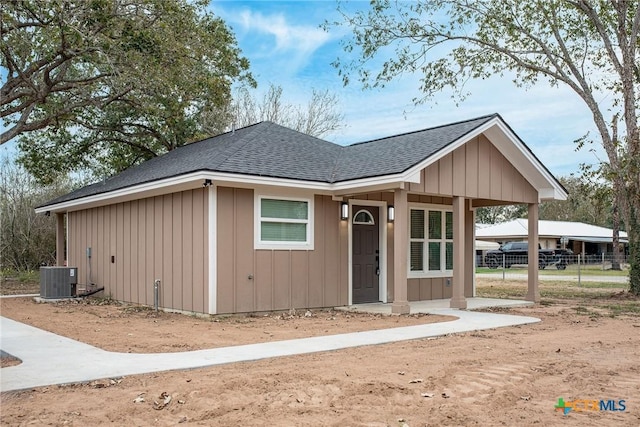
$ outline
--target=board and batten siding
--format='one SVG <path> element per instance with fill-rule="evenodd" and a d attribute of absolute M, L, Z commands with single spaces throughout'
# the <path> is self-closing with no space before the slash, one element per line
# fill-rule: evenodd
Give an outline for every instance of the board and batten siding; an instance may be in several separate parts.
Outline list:
<path fill-rule="evenodd" d="M 254 250 L 254 191 L 249 189 L 217 187 L 217 227 L 218 231 L 217 248 L 217 313 L 256 312 L 346 305 L 348 301 L 348 283 L 347 222 L 339 219 L 339 204 L 329 196 L 314 195 L 314 250 Z"/>
<path fill-rule="evenodd" d="M 448 154 L 438 161 L 422 170 L 420 174 L 420 183 L 411 183 L 408 191 L 445 196 L 462 196 L 474 199 L 488 199 L 502 202 L 521 203 L 538 203 L 538 195 L 535 189 L 483 134 Z"/>
<path fill-rule="evenodd" d="M 206 189 L 196 189 L 68 213 L 68 265 L 78 267 L 79 284 L 95 283 L 99 287 L 104 286 L 104 294 L 120 301 L 149 305 L 154 305 L 153 285 L 157 278 L 161 283 L 159 307 L 169 309 L 204 313 L 208 311 L 208 195 Z M 89 261 L 86 250 L 91 247 L 91 278 L 89 278 Z"/>

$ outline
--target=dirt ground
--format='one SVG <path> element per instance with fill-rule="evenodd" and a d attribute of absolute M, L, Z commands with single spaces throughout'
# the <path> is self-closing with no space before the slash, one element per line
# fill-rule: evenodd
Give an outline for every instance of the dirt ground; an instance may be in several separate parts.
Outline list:
<path fill-rule="evenodd" d="M 167 372 L 101 380 L 79 385 L 54 386 L 1 394 L 0 425 L 113 425 L 318 426 L 418 426 L 571 425 L 578 426 L 615 425 L 640 426 L 640 301 L 609 287 L 600 293 L 590 292 L 579 297 L 551 292 L 536 307 L 507 309 L 499 312 L 539 317 L 542 323 L 377 346 L 235 364 L 194 370 Z M 443 320 L 435 316 L 381 316 L 348 314 L 329 310 L 289 313 L 205 319 L 176 314 L 157 314 L 147 309 L 94 301 L 90 304 L 35 304 L 29 299 L 1 299 L 1 314 L 110 350 L 139 352 L 192 350 L 200 348 L 396 326 Z M 561 396 L 565 402 L 580 399 L 614 401 L 624 400 L 625 411 L 571 411 L 567 416 L 553 407 Z M 485 283 L 478 288 L 498 293 L 526 286 Z M 154 409 L 154 401 L 161 403 L 166 395 L 172 399 L 163 409 Z"/>

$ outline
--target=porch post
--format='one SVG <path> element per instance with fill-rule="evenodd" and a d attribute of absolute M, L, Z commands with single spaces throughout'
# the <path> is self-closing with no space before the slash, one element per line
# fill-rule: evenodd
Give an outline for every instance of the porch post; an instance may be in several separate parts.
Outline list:
<path fill-rule="evenodd" d="M 472 200 L 467 198 L 465 206 L 465 257 L 465 276 L 466 280 L 464 288 L 464 293 L 465 297 L 476 297 L 476 277 L 475 273 L 476 261 L 475 238 L 475 212 L 472 207 Z"/>
<path fill-rule="evenodd" d="M 65 234 L 64 213 L 56 213 L 56 266 L 64 266 L 65 256 Z"/>
<path fill-rule="evenodd" d="M 460 196 L 454 196 L 453 201 L 453 272 L 452 295 L 450 303 L 450 308 L 466 309 L 467 303 L 464 295 L 465 279 L 465 239 L 465 221 L 466 207 L 465 198 Z"/>
<path fill-rule="evenodd" d="M 540 300 L 540 295 L 538 287 L 538 272 L 539 254 L 538 247 L 539 243 L 538 226 L 539 211 L 537 203 L 530 203 L 528 206 L 528 289 L 526 297 L 526 301 L 539 302 Z"/>
<path fill-rule="evenodd" d="M 403 189 L 396 189 L 394 192 L 394 200 L 395 214 L 393 238 L 394 248 L 394 300 L 391 307 L 392 314 L 407 314 L 411 311 L 408 301 L 407 281 L 408 251 L 408 227 L 407 223 L 408 217 L 408 204 L 407 191 Z"/>

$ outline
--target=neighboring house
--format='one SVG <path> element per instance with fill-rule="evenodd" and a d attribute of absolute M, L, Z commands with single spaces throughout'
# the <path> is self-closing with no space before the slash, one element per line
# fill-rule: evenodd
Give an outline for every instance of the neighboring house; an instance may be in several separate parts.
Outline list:
<path fill-rule="evenodd" d="M 107 179 L 51 201 L 35 209 L 39 213 L 55 213 L 58 219 L 57 264 L 65 263 L 65 216 L 67 265 L 78 267 L 80 280 L 105 287 L 105 293 L 118 300 L 152 305 L 154 280 L 161 280 L 160 306 L 166 309 L 207 313 L 228 313 L 339 306 L 368 302 L 392 302 L 392 313 L 408 313 L 410 300 L 451 298 L 451 307 L 466 307 L 466 298 L 474 295 L 474 209 L 483 206 L 527 203 L 530 217 L 536 220 L 540 201 L 566 199 L 566 191 L 508 126 L 498 114 L 348 146 L 339 146 L 266 121 L 179 148 Z M 538 300 L 536 268 L 530 273 L 527 299 Z M 533 225 L 528 238 L 538 239 Z"/>
<path fill-rule="evenodd" d="M 607 228 L 578 222 L 539 220 L 538 225 L 539 242 L 542 248 L 549 249 L 570 249 L 576 254 L 581 254 L 585 256 L 599 256 L 603 254 L 611 254 L 613 250 L 613 230 Z M 510 241 L 526 241 L 528 236 L 528 219 L 516 219 L 511 221 L 477 229 L 476 237 L 484 240 L 502 243 Z M 620 243 L 626 246 L 629 242 L 626 232 L 620 231 Z"/>

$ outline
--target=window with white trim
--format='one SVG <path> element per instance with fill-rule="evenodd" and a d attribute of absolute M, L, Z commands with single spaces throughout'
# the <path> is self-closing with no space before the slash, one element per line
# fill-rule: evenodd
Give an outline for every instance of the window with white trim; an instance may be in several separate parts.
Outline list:
<path fill-rule="evenodd" d="M 410 207 L 409 232 L 409 276 L 435 276 L 451 274 L 453 269 L 453 214 L 451 210 L 428 207 Z"/>
<path fill-rule="evenodd" d="M 270 249 L 312 249 L 312 203 L 310 199 L 300 199 L 265 196 L 257 197 L 257 211 L 256 244 L 257 248 Z"/>

